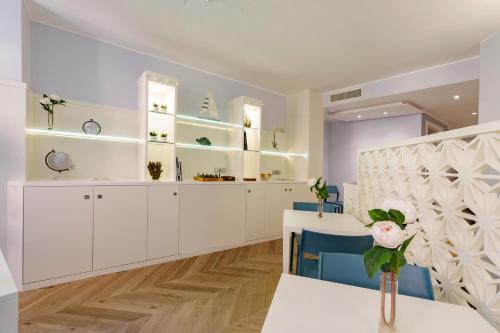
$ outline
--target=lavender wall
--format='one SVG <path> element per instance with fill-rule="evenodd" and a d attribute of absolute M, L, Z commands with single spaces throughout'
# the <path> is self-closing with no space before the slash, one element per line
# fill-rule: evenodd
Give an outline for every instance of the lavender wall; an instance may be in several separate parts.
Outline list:
<path fill-rule="evenodd" d="M 357 182 L 357 152 L 362 149 L 385 144 L 415 137 L 421 136 L 422 114 L 351 122 L 325 123 L 325 145 L 324 172 L 326 180 L 330 184 L 339 186 L 343 193 L 342 186 L 344 182 Z"/>
<path fill-rule="evenodd" d="M 54 93 L 66 98 L 133 109 L 137 109 L 137 80 L 145 70 L 157 72 L 177 78 L 180 82 L 179 91 L 179 113 L 197 115 L 203 99 L 211 88 L 222 119 L 227 119 L 227 101 L 239 96 L 248 96 L 262 100 L 264 104 L 262 119 L 262 127 L 268 129 L 274 126 L 284 127 L 286 123 L 286 100 L 285 96 L 274 93 L 248 85 L 164 60 L 115 46 L 89 38 L 57 29 L 38 23 L 32 22 L 31 39 L 31 87 L 34 92 Z"/>

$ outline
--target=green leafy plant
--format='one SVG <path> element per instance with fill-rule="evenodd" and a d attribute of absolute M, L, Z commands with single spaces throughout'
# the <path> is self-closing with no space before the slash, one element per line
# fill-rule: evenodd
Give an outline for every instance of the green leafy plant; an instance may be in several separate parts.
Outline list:
<path fill-rule="evenodd" d="M 308 184 L 310 188 L 310 191 L 315 193 L 316 197 L 320 200 L 326 200 L 329 196 L 327 188 L 326 181 L 322 181 L 322 177 L 318 177 L 320 178 L 312 178 L 308 180 Z"/>
<path fill-rule="evenodd" d="M 247 115 L 244 115 L 244 122 L 243 124 L 245 128 L 250 128 L 252 126 L 252 122 L 251 122 L 250 118 L 247 117 Z"/>
<path fill-rule="evenodd" d="M 166 139 L 168 135 L 167 133 L 161 133 L 160 137 L 161 135 L 161 138 L 165 138 Z"/>
<path fill-rule="evenodd" d="M 273 136 L 272 145 L 274 149 L 278 150 L 278 142 L 276 136 L 276 134 L 280 133 L 284 133 L 284 129 L 275 127 L 277 128 L 273 128 L 272 132 Z"/>
<path fill-rule="evenodd" d="M 154 109 L 158 108 L 158 104 L 157 103 L 154 103 L 152 104 L 153 108 L 156 108 Z"/>
<path fill-rule="evenodd" d="M 158 134 L 154 131 L 150 131 L 149 134 L 149 135 L 153 137 L 157 137 Z"/>
<path fill-rule="evenodd" d="M 416 217 L 416 209 L 412 204 L 402 200 L 389 199 L 383 203 L 384 209 L 373 209 L 368 212 L 372 222 L 366 226 L 370 228 L 376 244 L 370 249 L 364 252 L 364 262 L 367 273 L 370 278 L 378 271 L 381 270 L 386 273 L 393 273 L 397 276 L 399 276 L 401 269 L 407 262 L 405 257 L 405 253 L 419 228 Z M 405 214 L 398 209 L 404 209 Z M 406 214 L 411 219 L 406 219 Z"/>
<path fill-rule="evenodd" d="M 63 99 L 59 98 L 59 96 L 55 95 L 51 95 L 43 94 L 43 96 L 40 100 L 40 104 L 44 110 L 50 113 L 54 113 L 54 107 L 57 105 L 65 106 L 67 102 Z"/>
<path fill-rule="evenodd" d="M 167 105 L 161 105 L 161 107 L 160 107 L 162 111 L 166 111 L 167 109 Z"/>
<path fill-rule="evenodd" d="M 148 169 L 151 176 L 153 180 L 157 180 L 160 178 L 163 171 L 162 168 L 162 163 L 160 162 L 151 162 L 151 160 L 148 164 Z"/>

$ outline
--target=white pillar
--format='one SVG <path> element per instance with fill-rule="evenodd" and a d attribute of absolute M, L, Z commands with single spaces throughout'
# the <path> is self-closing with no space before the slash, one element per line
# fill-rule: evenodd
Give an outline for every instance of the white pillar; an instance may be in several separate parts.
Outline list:
<path fill-rule="evenodd" d="M 317 177 L 323 175 L 323 145 L 324 115 L 322 105 L 322 94 L 306 89 L 294 93 L 287 96 L 287 109 L 288 151 L 294 153 L 307 154 L 308 158 L 296 157 L 291 157 L 290 162 L 288 167 L 290 176 L 295 179 L 306 179 L 310 177 Z"/>
<path fill-rule="evenodd" d="M 480 50 L 480 83 L 479 106 L 479 123 L 483 123 L 498 120 L 500 120 L 500 30 L 481 43 Z"/>

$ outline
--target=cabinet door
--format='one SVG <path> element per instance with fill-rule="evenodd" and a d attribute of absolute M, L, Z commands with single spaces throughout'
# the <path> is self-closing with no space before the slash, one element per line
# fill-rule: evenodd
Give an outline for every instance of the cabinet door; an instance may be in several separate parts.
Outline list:
<path fill-rule="evenodd" d="M 310 190 L 307 185 L 308 184 L 302 183 L 291 184 L 289 187 L 291 190 L 290 195 L 291 193 L 292 202 L 317 202 L 317 200 L 314 194 Z"/>
<path fill-rule="evenodd" d="M 251 185 L 247 185 L 247 196 L 246 203 L 247 201 L 246 214 L 246 240 L 249 241 L 263 238 L 266 236 L 265 217 L 266 209 L 265 211 L 266 203 L 266 189 L 267 185 L 261 184 L 253 184 Z"/>
<path fill-rule="evenodd" d="M 100 269 L 138 262 L 146 260 L 147 222 L 147 186 L 94 186 L 94 269 Z"/>
<path fill-rule="evenodd" d="M 266 191 L 266 212 L 265 216 L 266 230 L 266 236 L 269 237 L 278 236 L 282 235 L 283 229 L 283 213 L 284 209 L 288 209 L 290 205 L 289 192 L 288 193 L 289 186 L 282 184 L 268 184 Z"/>
<path fill-rule="evenodd" d="M 92 267 L 92 206 L 93 188 L 85 187 L 25 187 L 24 192 L 24 262 L 23 282 L 26 283 L 91 271 Z"/>
<path fill-rule="evenodd" d="M 246 185 L 232 185 L 228 184 L 220 185 L 216 184 L 206 185 L 197 184 L 195 185 L 181 185 L 180 214 L 179 250 L 180 254 L 192 254 L 218 248 L 243 244 L 245 240 L 245 213 Z"/>
<path fill-rule="evenodd" d="M 162 185 L 158 186 L 148 186 L 148 222 L 147 245 L 147 259 L 153 259 L 170 256 L 178 254 L 179 211 L 179 185 Z"/>

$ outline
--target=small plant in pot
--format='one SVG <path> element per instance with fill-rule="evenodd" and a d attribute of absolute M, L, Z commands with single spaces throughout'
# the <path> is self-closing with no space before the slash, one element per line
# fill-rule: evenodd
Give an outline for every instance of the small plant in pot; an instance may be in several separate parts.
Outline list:
<path fill-rule="evenodd" d="M 148 169 L 151 176 L 153 180 L 159 180 L 163 171 L 162 168 L 162 163 L 160 162 L 151 162 L 151 160 L 148 164 Z"/>
<path fill-rule="evenodd" d="M 150 131 L 149 134 L 149 140 L 152 141 L 157 141 L 158 134 L 154 131 Z"/>
<path fill-rule="evenodd" d="M 43 94 L 43 96 L 40 100 L 40 106 L 41 104 L 43 110 L 47 111 L 48 117 L 48 129 L 51 130 L 53 129 L 54 121 L 54 107 L 57 105 L 65 106 L 66 105 L 66 101 L 60 98 L 56 95 L 51 95 Z"/>
<path fill-rule="evenodd" d="M 162 112 L 166 113 L 167 111 L 167 105 L 162 105 L 160 106 L 161 112 Z"/>
<path fill-rule="evenodd" d="M 166 142 L 167 142 L 167 138 L 168 134 L 166 133 L 161 133 L 161 136 L 160 134 L 161 141 Z"/>
<path fill-rule="evenodd" d="M 245 128 L 250 128 L 252 125 L 251 119 L 247 117 L 249 116 L 245 115 L 244 118 L 244 122 L 243 124 Z"/>
<path fill-rule="evenodd" d="M 159 111 L 159 107 L 157 103 L 153 103 L 152 105 L 153 111 L 159 112 L 157 111 Z"/>

